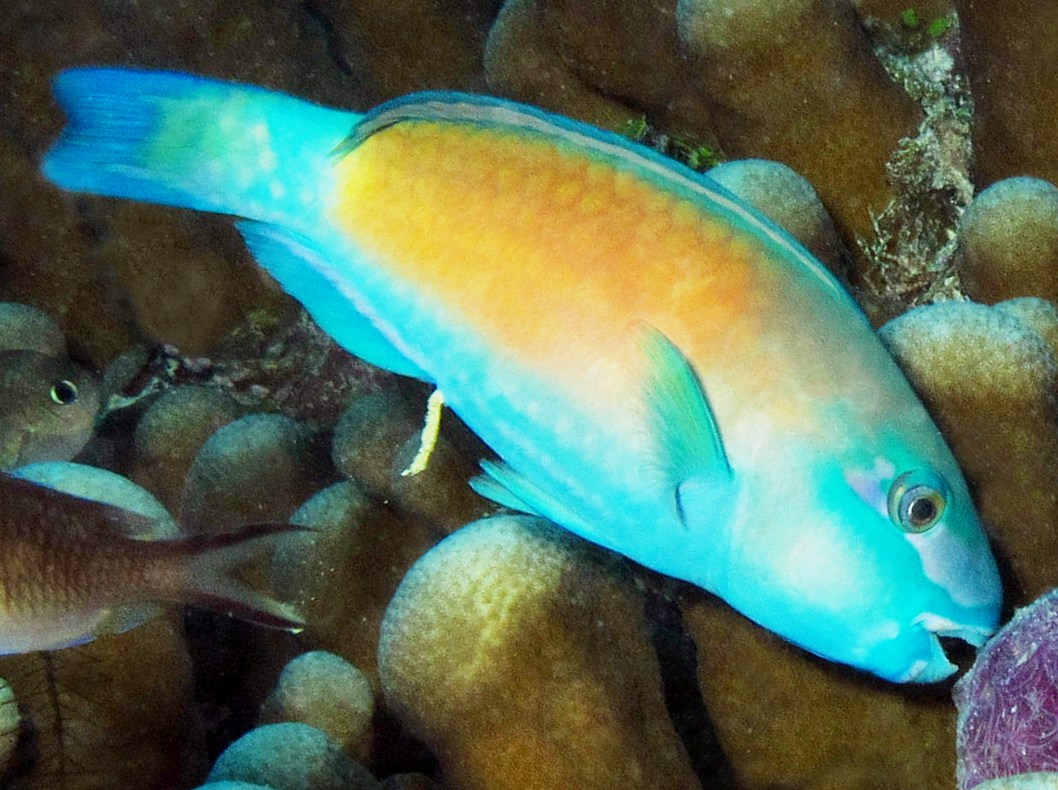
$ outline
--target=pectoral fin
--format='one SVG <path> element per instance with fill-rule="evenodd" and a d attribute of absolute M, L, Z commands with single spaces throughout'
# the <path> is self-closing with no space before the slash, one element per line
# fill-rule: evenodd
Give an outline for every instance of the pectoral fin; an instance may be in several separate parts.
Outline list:
<path fill-rule="evenodd" d="M 730 504 L 734 497 L 734 482 L 732 472 L 722 441 L 719 428 L 702 384 L 689 360 L 665 335 L 654 329 L 649 329 L 643 343 L 651 370 L 646 389 L 646 398 L 652 431 L 657 440 L 659 460 L 665 477 L 672 482 L 677 513 L 684 526 L 691 526 L 703 518 L 719 517 L 722 509 Z"/>
<path fill-rule="evenodd" d="M 535 498 L 522 479 L 505 462 L 481 461 L 482 474 L 472 478 L 469 482 L 472 489 L 481 496 L 509 509 L 543 517 L 543 513 L 529 501 Z M 522 491 L 521 495 L 515 491 Z"/>

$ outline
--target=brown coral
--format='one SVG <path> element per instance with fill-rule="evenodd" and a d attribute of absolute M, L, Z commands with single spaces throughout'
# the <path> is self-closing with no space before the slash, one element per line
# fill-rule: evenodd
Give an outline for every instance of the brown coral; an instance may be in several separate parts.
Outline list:
<path fill-rule="evenodd" d="M 691 788 L 698 784 L 665 711 L 658 667 L 643 617 L 642 602 L 621 566 L 600 550 L 537 518 L 510 516 L 479 521 L 455 533 L 424 556 L 404 580 L 383 622 L 380 667 L 387 702 L 431 747 L 441 761 L 447 786 L 461 788 L 577 787 L 582 788 Z"/>
<path fill-rule="evenodd" d="M 1016 177 L 997 182 L 977 195 L 960 220 L 958 231 L 958 266 L 965 292 L 978 301 L 992 303 L 1020 296 L 1036 296 L 1051 300 L 1058 299 L 1058 187 L 1039 178 Z"/>
<path fill-rule="evenodd" d="M 957 0 L 956 4 L 961 22 L 966 62 L 976 106 L 973 138 L 976 155 L 976 179 L 979 189 L 1003 178 L 1026 175 L 1058 182 L 1058 139 L 1054 127 L 1054 111 L 1058 99 L 1058 4 L 1033 0 Z"/>
<path fill-rule="evenodd" d="M 814 184 L 848 242 L 871 234 L 871 215 L 880 213 L 893 197 L 886 180 L 886 164 L 900 139 L 914 134 L 922 117 L 919 107 L 891 81 L 876 57 L 851 5 L 820 0 L 790 0 L 776 4 L 748 0 L 681 0 L 677 11 L 681 38 L 698 59 L 698 81 L 714 109 L 713 122 L 725 152 L 731 158 L 760 157 L 787 163 Z"/>

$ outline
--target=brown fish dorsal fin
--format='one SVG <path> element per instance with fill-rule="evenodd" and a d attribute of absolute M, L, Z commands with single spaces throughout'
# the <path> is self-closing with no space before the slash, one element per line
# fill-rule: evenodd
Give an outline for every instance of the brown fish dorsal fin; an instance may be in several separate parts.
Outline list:
<path fill-rule="evenodd" d="M 138 540 L 162 540 L 182 537 L 183 532 L 164 505 L 147 490 L 123 476 L 105 469 L 67 461 L 50 461 L 23 466 L 12 473 L 15 477 L 78 500 L 96 503 L 108 509 L 105 515 L 114 526 L 110 531 Z"/>
<path fill-rule="evenodd" d="M 114 506 L 76 496 L 5 473 L 0 473 L 0 519 L 13 526 L 41 525 L 70 539 L 87 541 L 121 535 L 135 535 L 136 529 L 129 530 L 129 523 L 141 520 L 146 524 L 151 519 Z"/>

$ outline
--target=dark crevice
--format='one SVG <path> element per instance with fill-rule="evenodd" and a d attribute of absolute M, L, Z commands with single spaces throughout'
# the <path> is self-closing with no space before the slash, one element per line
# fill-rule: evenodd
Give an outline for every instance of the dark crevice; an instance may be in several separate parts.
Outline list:
<path fill-rule="evenodd" d="M 340 44 L 340 35 L 331 20 L 318 5 L 310 0 L 306 0 L 301 6 L 308 29 L 317 33 L 323 40 L 326 54 L 335 67 L 344 75 L 352 77 L 358 76 L 349 61 L 343 54 Z"/>
<path fill-rule="evenodd" d="M 736 785 L 729 761 L 724 753 L 705 706 L 697 676 L 697 646 L 683 625 L 682 613 L 675 602 L 660 592 L 647 589 L 646 594 L 646 614 L 652 630 L 652 639 L 661 669 L 665 702 L 675 729 L 689 757 L 691 765 L 703 787 L 712 790 L 734 790 Z"/>

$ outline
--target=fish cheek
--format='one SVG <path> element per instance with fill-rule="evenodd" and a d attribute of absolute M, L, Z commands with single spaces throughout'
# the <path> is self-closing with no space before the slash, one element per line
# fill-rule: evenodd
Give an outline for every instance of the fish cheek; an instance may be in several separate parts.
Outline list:
<path fill-rule="evenodd" d="M 86 373 L 77 377 L 62 378 L 48 382 L 42 382 L 43 393 L 37 393 L 41 404 L 38 417 L 33 420 L 33 424 L 26 427 L 27 437 L 18 460 L 19 464 L 72 458 L 84 447 L 91 435 L 100 405 L 99 392 L 93 380 Z"/>
<path fill-rule="evenodd" d="M 10 470 L 20 465 L 23 451 L 29 437 L 24 427 L 18 422 L 11 420 L 0 419 L 0 470 Z"/>

